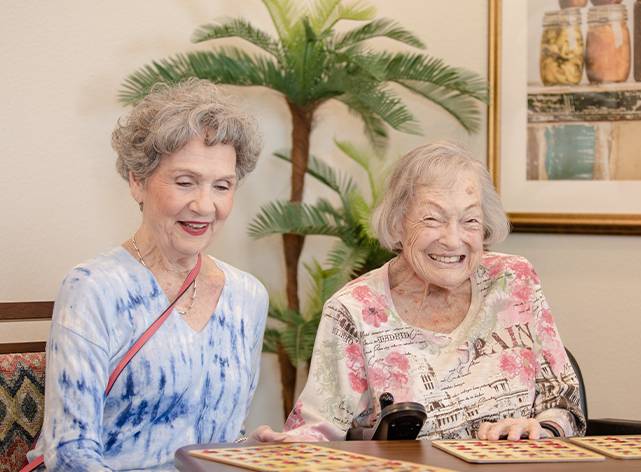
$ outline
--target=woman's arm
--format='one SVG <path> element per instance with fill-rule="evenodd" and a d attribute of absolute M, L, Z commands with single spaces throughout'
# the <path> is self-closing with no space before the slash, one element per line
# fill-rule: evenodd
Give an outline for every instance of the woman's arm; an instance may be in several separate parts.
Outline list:
<path fill-rule="evenodd" d="M 250 369 L 251 381 L 245 407 L 243 425 L 240 433 L 241 437 L 245 434 L 245 426 L 247 417 L 259 379 L 260 365 L 264 334 L 269 304 L 268 294 L 263 285 L 256 281 L 256 296 L 252 297 L 251 302 L 247 304 L 246 310 L 251 311 L 251 316 L 247 318 L 252 330 L 248 330 L 250 339 L 246 340 L 250 347 L 249 354 L 249 364 L 248 369 Z"/>
<path fill-rule="evenodd" d="M 93 296 L 90 281 L 83 277 L 82 272 L 74 271 L 64 282 L 56 302 L 47 349 L 46 360 L 45 416 L 38 450 L 44 454 L 47 470 L 82 470 L 103 471 L 112 470 L 103 462 L 102 426 L 104 391 L 109 373 L 109 360 L 106 335 L 100 323 L 96 322 L 100 308 L 99 298 Z"/>
<path fill-rule="evenodd" d="M 42 433 L 42 440 L 47 470 L 112 470 L 103 463 L 102 455 L 103 447 L 101 436 L 103 407 L 103 398 L 107 375 L 107 356 L 104 350 L 90 341 L 62 326 L 52 322 L 50 339 L 47 350 L 47 367 L 45 397 L 45 415 Z"/>
<path fill-rule="evenodd" d="M 324 306 L 323 313 L 316 337 L 310 370 L 306 385 L 287 420 L 284 429 L 291 438 L 312 441 L 344 440 L 353 418 L 366 408 L 369 396 L 362 350 L 352 316 L 344 305 L 331 298 Z"/>

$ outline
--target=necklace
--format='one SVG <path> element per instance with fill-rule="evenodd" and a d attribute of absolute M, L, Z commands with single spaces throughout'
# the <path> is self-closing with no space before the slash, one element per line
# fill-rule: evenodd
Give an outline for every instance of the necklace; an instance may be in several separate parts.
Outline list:
<path fill-rule="evenodd" d="M 193 282 L 193 290 L 189 306 L 185 310 L 181 310 L 176 307 L 176 311 L 185 318 L 192 308 L 194 304 L 196 296 L 197 288 L 197 277 Z M 139 249 L 136 243 L 135 234 L 131 239 L 133 247 L 135 250 L 138 257 L 140 263 L 145 267 L 150 270 L 145 262 Z"/>

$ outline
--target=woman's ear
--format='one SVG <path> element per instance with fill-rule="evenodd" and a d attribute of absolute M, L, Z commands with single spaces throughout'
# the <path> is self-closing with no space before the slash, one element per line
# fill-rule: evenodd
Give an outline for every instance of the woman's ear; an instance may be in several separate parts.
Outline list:
<path fill-rule="evenodd" d="M 128 176 L 128 180 L 131 194 L 135 201 L 140 205 L 142 205 L 144 198 L 145 190 L 144 185 L 144 181 L 140 180 L 134 175 L 132 171 L 129 171 Z"/>

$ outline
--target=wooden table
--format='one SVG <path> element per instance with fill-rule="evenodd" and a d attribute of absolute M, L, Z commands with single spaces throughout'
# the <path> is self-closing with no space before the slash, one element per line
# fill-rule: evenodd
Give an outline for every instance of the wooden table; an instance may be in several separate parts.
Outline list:
<path fill-rule="evenodd" d="M 463 472 L 468 471 L 483 472 L 490 471 L 513 472 L 529 472 L 533 471 L 560 472 L 580 471 L 584 472 L 609 471 L 641 471 L 641 460 L 619 460 L 608 458 L 604 461 L 594 462 L 582 462 L 514 464 L 470 464 L 433 447 L 429 441 L 339 441 L 333 442 L 318 443 L 319 445 L 347 451 L 441 467 Z M 210 447 L 233 447 L 238 445 L 210 445 L 187 446 L 180 449 L 175 453 L 176 467 L 182 472 L 239 471 L 244 469 L 195 458 L 186 453 L 191 449 L 200 449 Z"/>

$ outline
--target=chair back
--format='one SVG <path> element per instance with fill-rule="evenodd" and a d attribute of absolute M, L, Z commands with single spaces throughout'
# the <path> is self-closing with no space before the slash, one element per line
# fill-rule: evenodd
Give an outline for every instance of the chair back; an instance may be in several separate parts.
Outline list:
<path fill-rule="evenodd" d="M 580 406 L 587 422 L 588 419 L 588 411 L 584 380 L 578 363 L 572 353 L 566 347 L 565 350 L 576 376 L 578 380 L 580 397 Z"/>
<path fill-rule="evenodd" d="M 26 454 L 32 447 L 41 429 L 44 415 L 45 352 L 28 353 L 0 354 L 0 472 L 10 472 L 20 470 L 26 463 Z"/>
<path fill-rule="evenodd" d="M 44 413 L 45 359 L 45 342 L 1 342 L 0 347 L 0 472 L 14 472 L 19 470 L 27 463 L 26 454 L 33 446 L 42 426 Z M 1 302 L 0 307 L 0 325 L 6 322 L 27 322 L 31 320 L 45 320 L 51 318 L 53 302 Z"/>

